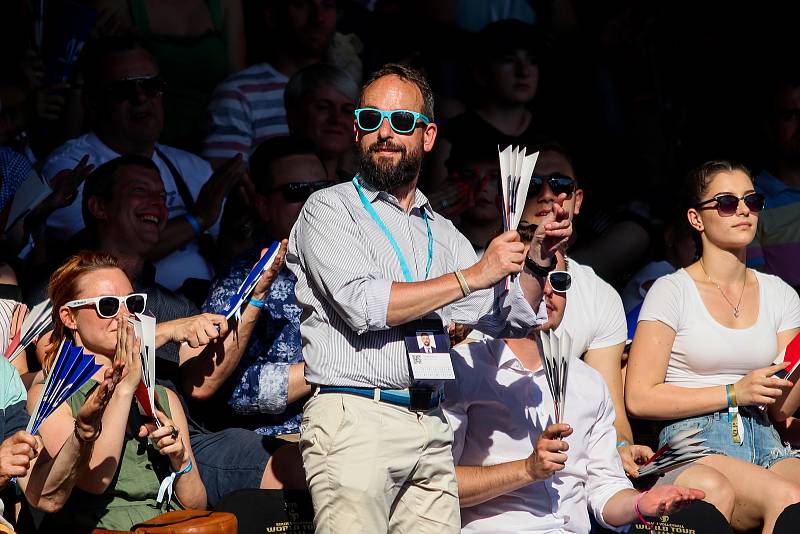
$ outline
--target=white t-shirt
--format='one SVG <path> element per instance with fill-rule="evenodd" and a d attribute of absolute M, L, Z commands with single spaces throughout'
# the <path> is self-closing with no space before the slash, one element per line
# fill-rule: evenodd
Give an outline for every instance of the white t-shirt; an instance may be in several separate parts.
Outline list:
<path fill-rule="evenodd" d="M 582 356 L 587 350 L 605 348 L 627 341 L 627 326 L 621 298 L 614 288 L 597 275 L 591 267 L 582 265 L 570 258 L 568 262 L 568 271 L 572 277 L 572 285 L 568 293 L 566 306 L 563 319 L 555 333 L 569 332 L 572 338 L 574 353 Z"/>
<path fill-rule="evenodd" d="M 104 144 L 95 134 L 90 132 L 70 140 L 52 152 L 45 162 L 42 173 L 49 183 L 58 172 L 75 167 L 84 155 L 89 155 L 89 163 L 98 166 L 121 155 Z M 196 278 L 208 280 L 214 277 L 210 264 L 199 254 L 198 240 L 194 240 L 156 263 L 157 270 L 156 281 L 172 290 L 178 289 L 186 278 Z M 212 173 L 210 165 L 204 160 L 193 154 L 173 147 L 157 144 L 157 148 L 169 159 L 182 176 L 193 198 L 196 199 L 202 187 Z M 48 228 L 53 229 L 65 240 L 84 228 L 81 208 L 83 187 L 81 183 L 76 199 L 70 206 L 57 210 L 49 216 L 47 223 Z M 167 164 L 154 152 L 152 159 L 159 169 L 167 195 L 166 202 L 170 219 L 186 213 L 186 208 Z M 218 232 L 218 221 L 209 231 L 215 236 Z"/>
<path fill-rule="evenodd" d="M 733 329 L 722 326 L 712 317 L 704 304 L 694 281 L 683 268 L 676 272 L 658 279 L 647 294 L 639 316 L 639 321 L 659 321 L 673 329 L 676 333 L 664 383 L 687 388 L 696 388 L 729 384 L 737 381 L 752 370 L 771 365 L 778 355 L 777 333 L 800 327 L 800 299 L 795 291 L 778 277 L 754 271 L 759 285 L 759 313 L 755 324 L 749 328 Z"/>
<path fill-rule="evenodd" d="M 570 258 L 567 268 L 572 277 L 572 285 L 568 293 L 566 309 L 561 323 L 555 332 L 559 334 L 565 331 L 569 332 L 573 340 L 574 353 L 581 357 L 590 349 L 604 348 L 626 342 L 627 338 L 627 325 L 621 298 L 614 288 L 597 275 L 591 267 L 582 265 Z M 466 338 L 475 341 L 491 339 L 492 338 L 474 329 Z"/>

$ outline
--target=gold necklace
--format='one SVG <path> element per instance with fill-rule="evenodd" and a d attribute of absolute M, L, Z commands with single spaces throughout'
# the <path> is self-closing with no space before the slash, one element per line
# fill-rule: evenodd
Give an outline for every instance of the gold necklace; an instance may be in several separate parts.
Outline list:
<path fill-rule="evenodd" d="M 747 267 L 744 272 L 743 286 L 737 303 L 735 307 L 725 294 L 718 283 L 710 277 L 704 266 L 702 258 L 700 260 L 700 264 L 703 271 L 707 277 L 708 281 L 715 285 L 725 300 L 733 310 L 733 314 L 734 318 L 738 318 L 740 314 L 739 309 L 741 304 L 744 291 L 746 284 Z"/>

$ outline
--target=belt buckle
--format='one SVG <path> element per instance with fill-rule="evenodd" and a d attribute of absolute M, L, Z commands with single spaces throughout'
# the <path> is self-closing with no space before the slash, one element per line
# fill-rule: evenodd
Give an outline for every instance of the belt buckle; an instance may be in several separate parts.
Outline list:
<path fill-rule="evenodd" d="M 409 390 L 410 403 L 409 404 L 409 410 L 414 411 L 427 411 L 431 409 L 431 399 L 435 391 L 431 388 L 411 387 Z"/>

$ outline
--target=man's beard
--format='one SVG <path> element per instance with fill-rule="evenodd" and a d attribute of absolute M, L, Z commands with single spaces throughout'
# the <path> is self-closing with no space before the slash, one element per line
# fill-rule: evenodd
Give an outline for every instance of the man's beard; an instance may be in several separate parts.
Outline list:
<path fill-rule="evenodd" d="M 422 159 L 422 151 L 421 147 L 414 149 L 409 153 L 404 146 L 388 142 L 376 143 L 366 149 L 359 147 L 359 159 L 360 177 L 366 182 L 379 191 L 390 191 L 414 181 L 420 171 Z M 374 158 L 373 153 L 382 149 L 388 149 L 397 150 L 400 154 L 400 161 L 395 165 L 390 158 Z"/>

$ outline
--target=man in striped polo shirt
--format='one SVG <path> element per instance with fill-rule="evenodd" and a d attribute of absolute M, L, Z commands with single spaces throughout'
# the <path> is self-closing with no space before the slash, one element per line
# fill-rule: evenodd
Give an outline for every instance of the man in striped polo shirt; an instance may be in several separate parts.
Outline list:
<path fill-rule="evenodd" d="M 286 2 L 282 0 L 266 0 L 263 10 L 271 41 L 269 62 L 258 63 L 233 75 L 216 88 L 209 106 L 209 129 L 201 154 L 216 168 L 227 159 L 241 153 L 247 158 L 258 145 L 270 137 L 289 134 L 284 106 L 284 90 L 289 78 L 302 67 L 321 62 L 335 31 L 336 17 L 336 2 L 332 0 L 310 0 L 299 2 Z"/>
<path fill-rule="evenodd" d="M 302 308 L 301 331 L 306 380 L 314 386 L 314 394 L 304 407 L 300 444 L 305 471 L 314 506 L 317 534 L 348 532 L 374 534 L 382 532 L 457 533 L 460 529 L 458 494 L 451 449 L 453 434 L 439 405 L 442 380 L 453 377 L 444 330 L 452 322 L 474 325 L 497 336 L 521 337 L 546 318 L 540 307 L 544 277 L 555 267 L 554 251 L 565 244 L 573 229 L 560 199 L 534 235 L 529 253 L 513 230 L 494 238 L 479 261 L 469 241 L 446 219 L 433 211 L 425 195 L 416 189 L 423 153 L 433 149 L 437 128 L 433 120 L 433 94 L 423 75 L 412 68 L 392 63 L 373 74 L 362 89 L 355 127 L 361 170 L 354 180 L 316 192 L 308 199 L 290 235 L 287 265 L 297 277 L 296 300 Z M 406 352 L 422 332 L 429 333 L 446 359 Z M 521 273 L 506 291 L 506 275 Z"/>

